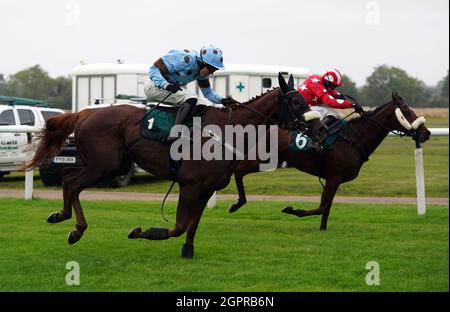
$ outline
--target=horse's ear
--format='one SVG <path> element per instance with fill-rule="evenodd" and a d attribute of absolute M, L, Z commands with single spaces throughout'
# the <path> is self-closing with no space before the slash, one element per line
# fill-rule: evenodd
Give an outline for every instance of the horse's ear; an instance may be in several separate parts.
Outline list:
<path fill-rule="evenodd" d="M 392 100 L 395 101 L 396 99 L 396 95 L 393 91 L 392 93 Z"/>
<path fill-rule="evenodd" d="M 289 90 L 293 90 L 294 88 L 294 79 L 292 74 L 289 76 L 288 85 Z"/>
<path fill-rule="evenodd" d="M 288 89 L 288 87 L 284 78 L 282 74 L 281 73 L 280 71 L 278 77 L 278 81 L 281 91 L 284 93 L 286 93 Z"/>

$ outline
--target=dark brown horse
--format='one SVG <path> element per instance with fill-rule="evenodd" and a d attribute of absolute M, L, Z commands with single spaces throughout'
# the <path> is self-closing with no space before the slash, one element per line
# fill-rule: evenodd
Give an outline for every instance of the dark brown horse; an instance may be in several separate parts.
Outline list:
<path fill-rule="evenodd" d="M 340 137 L 331 149 L 325 152 L 322 156 L 308 152 L 294 152 L 288 148 L 291 138 L 288 130 L 279 130 L 279 159 L 285 161 L 291 166 L 299 170 L 326 180 L 319 208 L 311 210 L 302 210 L 289 207 L 283 208 L 283 212 L 301 217 L 313 215 L 322 215 L 320 230 L 326 230 L 328 217 L 333 200 L 340 184 L 353 180 L 358 176 L 360 169 L 364 163 L 391 131 L 399 131 L 419 142 L 424 142 L 429 139 L 430 133 L 424 125 L 425 119 L 416 115 L 397 93 L 392 93 L 392 101 L 377 108 L 371 112 L 364 113 L 361 117 L 350 120 L 341 133 Z M 246 203 L 245 191 L 243 181 L 243 177 L 247 174 L 258 171 L 258 160 L 252 161 L 245 160 L 240 162 L 235 171 L 235 179 L 239 194 L 239 200 L 230 207 L 230 212 L 234 212 Z"/>
<path fill-rule="evenodd" d="M 63 194 L 64 206 L 62 211 L 51 214 L 47 221 L 51 223 L 57 223 L 72 218 L 72 206 L 76 216 L 76 230 L 69 233 L 68 241 L 71 245 L 79 240 L 88 227 L 80 204 L 79 195 L 82 190 L 96 185 L 103 180 L 116 176 L 133 161 L 143 169 L 157 176 L 169 178 L 172 167 L 169 154 L 170 145 L 146 139 L 140 136 L 140 126 L 136 124 L 144 113 L 144 109 L 128 105 L 121 105 L 68 114 L 53 118 L 48 121 L 36 153 L 28 168 L 36 167 L 41 161 L 56 156 L 68 135 L 74 131 L 76 144 L 84 167 L 65 170 L 63 174 Z M 145 231 L 135 227 L 129 234 L 129 238 L 143 238 L 151 240 L 161 240 L 179 236 L 187 231 L 186 241 L 182 249 L 182 257 L 192 258 L 194 253 L 194 238 L 202 214 L 208 200 L 214 192 L 227 186 L 238 160 L 202 160 L 181 160 L 176 171 L 176 177 L 180 190 L 176 216 L 176 223 L 174 229 L 151 228 Z M 212 107 L 207 108 L 202 117 L 202 125 L 218 125 L 223 131 L 226 125 L 257 125 L 264 124 L 305 123 L 303 113 L 311 111 L 303 98 L 294 88 L 292 74 L 287 85 L 280 73 L 279 78 L 280 87 L 240 105 L 231 113 Z M 318 119 L 308 120 L 312 132 L 322 133 L 327 130 Z M 202 145 L 208 139 L 202 138 Z"/>

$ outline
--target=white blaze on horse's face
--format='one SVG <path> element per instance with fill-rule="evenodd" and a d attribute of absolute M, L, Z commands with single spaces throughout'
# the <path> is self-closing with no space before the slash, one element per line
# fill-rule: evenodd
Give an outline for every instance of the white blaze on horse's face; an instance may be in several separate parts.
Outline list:
<path fill-rule="evenodd" d="M 316 111 L 310 111 L 303 114 L 303 116 L 305 121 L 309 121 L 315 119 L 320 119 L 321 117 L 320 113 Z"/>
<path fill-rule="evenodd" d="M 426 121 L 424 117 L 423 116 L 419 117 L 411 124 L 405 117 L 400 109 L 401 108 L 396 108 L 395 111 L 396 116 L 399 122 L 406 130 L 410 130 L 412 129 L 416 130 L 420 125 L 425 124 Z"/>

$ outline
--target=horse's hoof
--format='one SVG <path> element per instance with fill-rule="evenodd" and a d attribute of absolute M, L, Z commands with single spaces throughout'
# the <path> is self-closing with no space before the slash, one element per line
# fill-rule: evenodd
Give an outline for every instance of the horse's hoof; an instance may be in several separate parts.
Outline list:
<path fill-rule="evenodd" d="M 136 239 L 138 238 L 140 233 L 142 233 L 142 231 L 140 227 L 138 227 L 133 229 L 129 232 L 128 237 L 130 239 Z"/>
<path fill-rule="evenodd" d="M 236 204 L 231 204 L 233 205 L 230 205 L 229 209 L 229 213 L 232 213 L 236 211 L 241 207 Z"/>
<path fill-rule="evenodd" d="M 294 210 L 293 209 L 291 206 L 288 206 L 284 208 L 284 210 L 283 208 L 281 212 L 289 214 L 292 214 Z"/>
<path fill-rule="evenodd" d="M 57 223 L 58 223 L 58 214 L 60 213 L 54 212 L 56 213 L 52 213 L 48 216 L 47 221 L 47 222 L 52 224 Z"/>
<path fill-rule="evenodd" d="M 194 254 L 194 247 L 195 246 L 191 245 L 184 244 L 182 247 L 182 258 L 191 259 L 193 258 Z"/>
<path fill-rule="evenodd" d="M 75 231 L 73 231 L 68 234 L 68 241 L 69 245 L 72 245 L 76 243 L 79 239 L 79 236 L 78 239 Z"/>

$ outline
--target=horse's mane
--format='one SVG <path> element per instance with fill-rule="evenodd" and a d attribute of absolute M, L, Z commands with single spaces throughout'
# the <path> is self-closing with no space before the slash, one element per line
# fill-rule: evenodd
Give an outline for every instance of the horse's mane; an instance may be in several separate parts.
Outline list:
<path fill-rule="evenodd" d="M 257 95 L 253 97 L 246 102 L 242 103 L 245 104 L 251 104 L 249 103 L 253 102 L 277 89 L 279 89 L 279 87 L 273 88 L 272 89 L 265 92 L 259 95 Z"/>
<path fill-rule="evenodd" d="M 276 88 L 272 88 L 272 89 L 265 92 L 259 95 L 257 95 L 253 97 L 247 101 L 242 103 L 242 104 L 247 105 L 252 103 L 258 100 L 264 96 L 280 88 L 276 87 Z M 237 109 L 243 108 L 242 107 L 242 106 L 238 106 Z"/>
<path fill-rule="evenodd" d="M 390 104 L 395 101 L 391 101 L 389 102 L 377 107 L 374 109 L 373 110 L 364 112 L 362 116 L 360 116 L 353 118 L 350 121 L 349 119 L 349 123 L 353 123 L 358 122 L 365 119 L 361 117 L 366 117 L 370 118 L 371 117 L 381 110 L 386 106 Z M 400 98 L 399 96 L 399 100 L 402 101 L 404 101 Z"/>
<path fill-rule="evenodd" d="M 253 97 L 247 101 L 246 102 L 242 102 L 242 104 L 247 105 L 252 103 L 264 96 L 278 89 L 279 89 L 279 87 L 275 87 L 259 95 L 257 95 Z M 209 106 L 208 109 L 215 109 L 220 110 L 220 108 L 213 106 Z M 233 109 L 236 110 L 244 108 L 240 105 Z"/>

